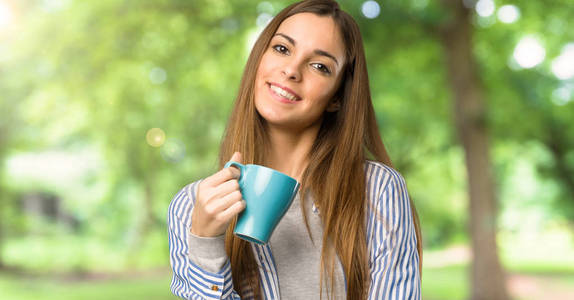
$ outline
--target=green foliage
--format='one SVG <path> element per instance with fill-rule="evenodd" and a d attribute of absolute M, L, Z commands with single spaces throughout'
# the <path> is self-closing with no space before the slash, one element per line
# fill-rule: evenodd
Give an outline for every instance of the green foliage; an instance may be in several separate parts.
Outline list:
<path fill-rule="evenodd" d="M 218 147 L 249 50 L 248 40 L 257 32 L 257 16 L 262 13 L 274 14 L 291 1 L 245 1 L 169 0 L 105 1 L 63 1 L 61 6 L 52 6 L 42 1 L 28 1 L 15 5 L 15 29 L 0 34 L 0 163 L 4 170 L 0 177 L 0 207 L 3 231 L 9 242 L 0 243 L 9 262 L 31 268 L 60 270 L 147 267 L 167 264 L 165 217 L 169 201 L 183 185 L 212 173 L 217 167 Z M 487 123 L 490 135 L 501 210 L 501 231 L 519 232 L 515 212 L 539 211 L 555 222 L 574 222 L 574 127 L 573 79 L 557 80 L 551 72 L 551 63 L 566 43 L 574 41 L 573 10 L 567 0 L 546 2 L 522 0 L 507 2 L 519 6 L 522 17 L 514 24 L 503 24 L 494 17 L 475 17 L 473 50 L 478 62 L 476 68 L 488 102 Z M 356 18 L 364 37 L 373 101 L 383 137 L 396 167 L 403 173 L 421 217 L 425 246 L 438 247 L 456 241 L 466 241 L 467 198 L 464 154 L 455 135 L 451 99 L 438 32 L 450 17 L 435 0 L 384 1 L 379 18 L 368 19 L 361 15 L 361 1 L 342 1 L 342 6 Z M 81 222 L 81 230 L 72 234 L 65 227 L 23 217 L 21 197 L 29 191 L 45 191 L 62 199 L 63 210 Z M 63 152 L 71 157 L 80 153 L 96 153 L 88 158 L 96 167 L 88 168 L 72 160 L 61 163 L 77 167 L 78 176 L 58 177 L 58 167 L 34 166 L 35 174 L 15 172 L 14 159 L 28 153 Z M 511 58 L 517 42 L 529 33 L 539 36 L 546 50 L 546 61 L 532 69 L 514 69 Z M 167 137 L 160 147 L 151 147 L 145 137 L 151 128 L 161 128 Z M 50 227 L 42 238 L 31 234 L 31 228 Z M 555 91 L 560 88 L 571 88 L 569 98 L 561 99 Z M 50 259 L 60 251 L 71 258 L 67 261 Z M 508 1 L 496 1 L 497 8 Z"/>

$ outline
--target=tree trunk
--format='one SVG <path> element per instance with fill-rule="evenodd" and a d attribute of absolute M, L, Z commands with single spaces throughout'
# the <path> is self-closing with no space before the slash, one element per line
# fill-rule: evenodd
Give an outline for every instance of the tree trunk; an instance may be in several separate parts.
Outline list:
<path fill-rule="evenodd" d="M 479 79 L 475 69 L 475 62 L 472 52 L 472 25 L 470 21 L 470 11 L 464 7 L 461 0 L 446 0 L 442 2 L 450 12 L 452 18 L 449 23 L 440 29 L 440 37 L 445 51 L 449 80 L 454 99 L 454 107 L 457 132 L 465 150 L 465 154 L 470 202 L 470 231 L 472 242 L 472 251 L 473 255 L 471 271 L 472 286 L 471 295 L 471 300 L 505 300 L 509 298 L 506 289 L 505 275 L 499 261 L 496 242 L 496 199 L 491 170 L 485 114 L 486 110 Z"/>

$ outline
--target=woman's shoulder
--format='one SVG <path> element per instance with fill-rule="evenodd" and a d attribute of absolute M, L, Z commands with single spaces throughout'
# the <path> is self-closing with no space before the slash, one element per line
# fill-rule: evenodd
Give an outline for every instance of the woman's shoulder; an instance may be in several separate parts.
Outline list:
<path fill-rule="evenodd" d="M 377 198 L 384 191 L 390 187 L 399 187 L 403 188 L 406 186 L 405 181 L 403 177 L 398 171 L 391 167 L 381 162 L 376 161 L 366 160 L 365 163 L 365 175 L 367 191 L 370 199 Z"/>
<path fill-rule="evenodd" d="M 185 214 L 190 211 L 193 206 L 195 201 L 195 197 L 198 185 L 201 180 L 197 180 L 186 185 L 179 190 L 172 199 L 170 203 L 168 211 L 170 216 L 176 216 L 180 218 L 185 218 Z"/>
<path fill-rule="evenodd" d="M 384 182 L 389 180 L 398 181 L 404 181 L 403 176 L 395 169 L 381 162 L 369 160 L 365 160 L 365 171 L 367 180 L 371 179 L 371 181 L 376 182 Z"/>

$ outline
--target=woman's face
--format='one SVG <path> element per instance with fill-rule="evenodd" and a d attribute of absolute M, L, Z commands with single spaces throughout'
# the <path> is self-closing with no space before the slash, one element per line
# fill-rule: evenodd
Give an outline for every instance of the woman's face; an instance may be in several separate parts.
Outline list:
<path fill-rule="evenodd" d="M 269 124 L 295 130 L 304 130 L 310 127 L 320 125 L 321 118 L 325 110 L 333 110 L 334 105 L 331 101 L 340 83 L 342 70 L 345 63 L 345 50 L 339 28 L 331 17 L 323 17 L 310 13 L 298 13 L 284 20 L 279 27 L 262 57 L 256 74 L 255 91 L 255 105 L 258 112 Z"/>

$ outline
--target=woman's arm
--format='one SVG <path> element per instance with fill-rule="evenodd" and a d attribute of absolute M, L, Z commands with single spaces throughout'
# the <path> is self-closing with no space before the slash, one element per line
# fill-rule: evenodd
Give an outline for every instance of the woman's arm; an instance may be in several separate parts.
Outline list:
<path fill-rule="evenodd" d="M 199 182 L 195 182 L 185 187 L 175 196 L 170 204 L 168 212 L 168 229 L 170 256 L 170 262 L 173 273 L 171 288 L 173 294 L 185 299 L 240 299 L 238 295 L 234 290 L 229 260 L 225 253 L 223 237 L 205 238 L 194 236 L 190 233 L 192 211 L 195 201 L 196 190 Z"/>
<path fill-rule="evenodd" d="M 369 265 L 371 272 L 371 283 L 369 293 L 369 299 L 421 299 L 420 287 L 421 283 L 420 279 L 419 260 L 415 230 L 412 218 L 409 196 L 407 192 L 405 181 L 399 173 L 389 167 L 383 166 L 381 172 L 377 174 L 380 191 L 378 197 L 371 202 L 374 206 L 370 206 L 367 230 L 370 254 Z"/>

